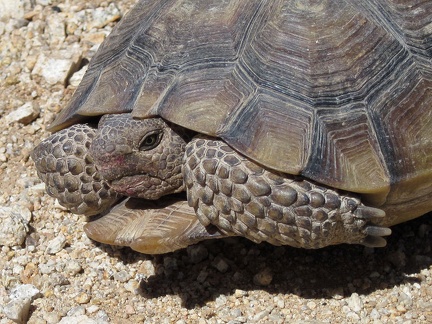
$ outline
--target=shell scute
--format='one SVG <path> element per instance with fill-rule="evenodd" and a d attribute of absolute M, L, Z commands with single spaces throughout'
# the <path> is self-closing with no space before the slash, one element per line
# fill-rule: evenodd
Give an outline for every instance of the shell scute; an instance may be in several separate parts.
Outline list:
<path fill-rule="evenodd" d="M 265 167 L 286 173 L 302 175 L 326 185 L 363 194 L 378 203 L 412 199 L 413 195 L 428 196 L 432 190 L 428 185 L 432 179 L 432 139 L 429 131 L 432 125 L 432 2 L 412 0 L 404 1 L 374 0 L 363 1 L 347 0 L 341 1 L 261 0 L 201 1 L 174 0 L 158 1 L 141 0 L 121 21 L 93 59 L 85 76 L 70 104 L 58 117 L 51 129 L 60 129 L 91 116 L 132 111 L 136 118 L 160 116 L 171 122 L 196 131 L 221 138 L 234 149 Z M 415 186 L 423 189 L 421 193 L 409 194 Z"/>

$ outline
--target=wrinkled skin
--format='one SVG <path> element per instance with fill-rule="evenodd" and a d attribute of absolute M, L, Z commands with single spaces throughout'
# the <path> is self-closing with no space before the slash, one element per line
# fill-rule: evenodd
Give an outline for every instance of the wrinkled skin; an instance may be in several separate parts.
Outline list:
<path fill-rule="evenodd" d="M 90 153 L 102 177 L 109 182 L 111 187 L 120 194 L 127 196 L 154 200 L 171 193 L 180 192 L 184 190 L 182 171 L 182 160 L 186 145 L 190 137 L 183 129 L 169 125 L 161 119 L 133 120 L 129 114 L 103 116 L 99 123 L 99 131 L 94 139 L 90 148 Z"/>

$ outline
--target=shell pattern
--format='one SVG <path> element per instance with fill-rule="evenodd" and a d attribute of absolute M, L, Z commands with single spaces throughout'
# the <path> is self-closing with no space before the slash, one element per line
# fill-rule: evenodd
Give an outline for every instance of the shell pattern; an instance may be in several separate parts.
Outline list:
<path fill-rule="evenodd" d="M 153 1 L 141 0 L 118 25 L 91 62 L 89 69 L 68 107 L 59 116 L 52 126 L 52 130 L 63 128 L 91 116 L 129 112 L 139 118 L 158 116 L 189 129 L 221 138 L 233 148 L 260 164 L 285 173 L 301 175 L 329 186 L 363 194 L 365 199 L 376 205 L 386 204 L 390 210 L 409 201 L 417 200 L 416 215 L 432 209 L 432 133 L 432 2 L 428 0 L 344 0 L 338 1 L 318 0 L 220 0 L 216 1 L 170 0 Z"/>

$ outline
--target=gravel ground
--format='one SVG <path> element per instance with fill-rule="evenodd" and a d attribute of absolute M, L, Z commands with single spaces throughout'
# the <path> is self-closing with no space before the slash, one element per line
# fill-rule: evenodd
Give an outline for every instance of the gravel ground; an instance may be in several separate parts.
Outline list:
<path fill-rule="evenodd" d="M 315 251 L 301 250 L 264 244 L 257 245 L 240 238 L 206 242 L 175 253 L 153 257 L 137 253 L 126 248 L 116 248 L 95 243 L 88 239 L 82 231 L 85 219 L 67 212 L 45 194 L 29 155 L 35 144 L 48 135 L 45 128 L 70 98 L 87 64 L 106 35 L 134 1 L 68 0 L 0 0 L 0 78 L 0 323 L 126 323 L 252 323 L 257 322 L 330 323 L 413 323 L 432 322 L 432 220 L 428 216 L 395 227 L 387 247 L 382 249 L 369 249 L 359 246 L 338 246 Z"/>

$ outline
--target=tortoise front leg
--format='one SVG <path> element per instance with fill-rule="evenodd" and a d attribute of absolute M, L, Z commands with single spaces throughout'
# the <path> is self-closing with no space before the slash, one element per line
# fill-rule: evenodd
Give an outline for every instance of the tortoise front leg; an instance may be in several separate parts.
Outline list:
<path fill-rule="evenodd" d="M 272 244 L 306 248 L 319 248 L 340 243 L 361 244 L 372 247 L 382 247 L 387 243 L 382 236 L 391 235 L 391 229 L 374 225 L 386 216 L 383 210 L 363 205 L 355 195 L 344 193 L 319 185 L 306 179 L 268 170 L 244 157 L 222 142 L 217 140 L 202 137 L 194 140 L 187 147 L 185 158 L 184 175 L 187 188 L 189 206 L 194 208 L 197 215 L 204 226 L 212 224 L 228 235 L 237 235 L 244 236 L 255 242 L 267 241 Z"/>
<path fill-rule="evenodd" d="M 227 237 L 213 226 L 203 226 L 196 216 L 194 210 L 178 197 L 165 197 L 159 201 L 149 201 L 142 199 L 130 199 L 124 200 L 109 210 L 112 205 L 119 200 L 122 196 L 114 191 L 102 177 L 95 167 L 89 148 L 95 136 L 96 130 L 86 125 L 75 125 L 54 134 L 40 143 L 34 150 L 32 154 L 39 176 L 45 183 L 48 194 L 53 197 L 58 199 L 59 203 L 74 213 L 89 216 L 104 213 L 99 217 L 90 219 L 89 223 L 85 226 L 85 231 L 89 237 L 99 242 L 116 245 L 128 246 L 137 251 L 150 254 L 157 254 L 171 252 L 188 246 L 204 240 Z"/>

